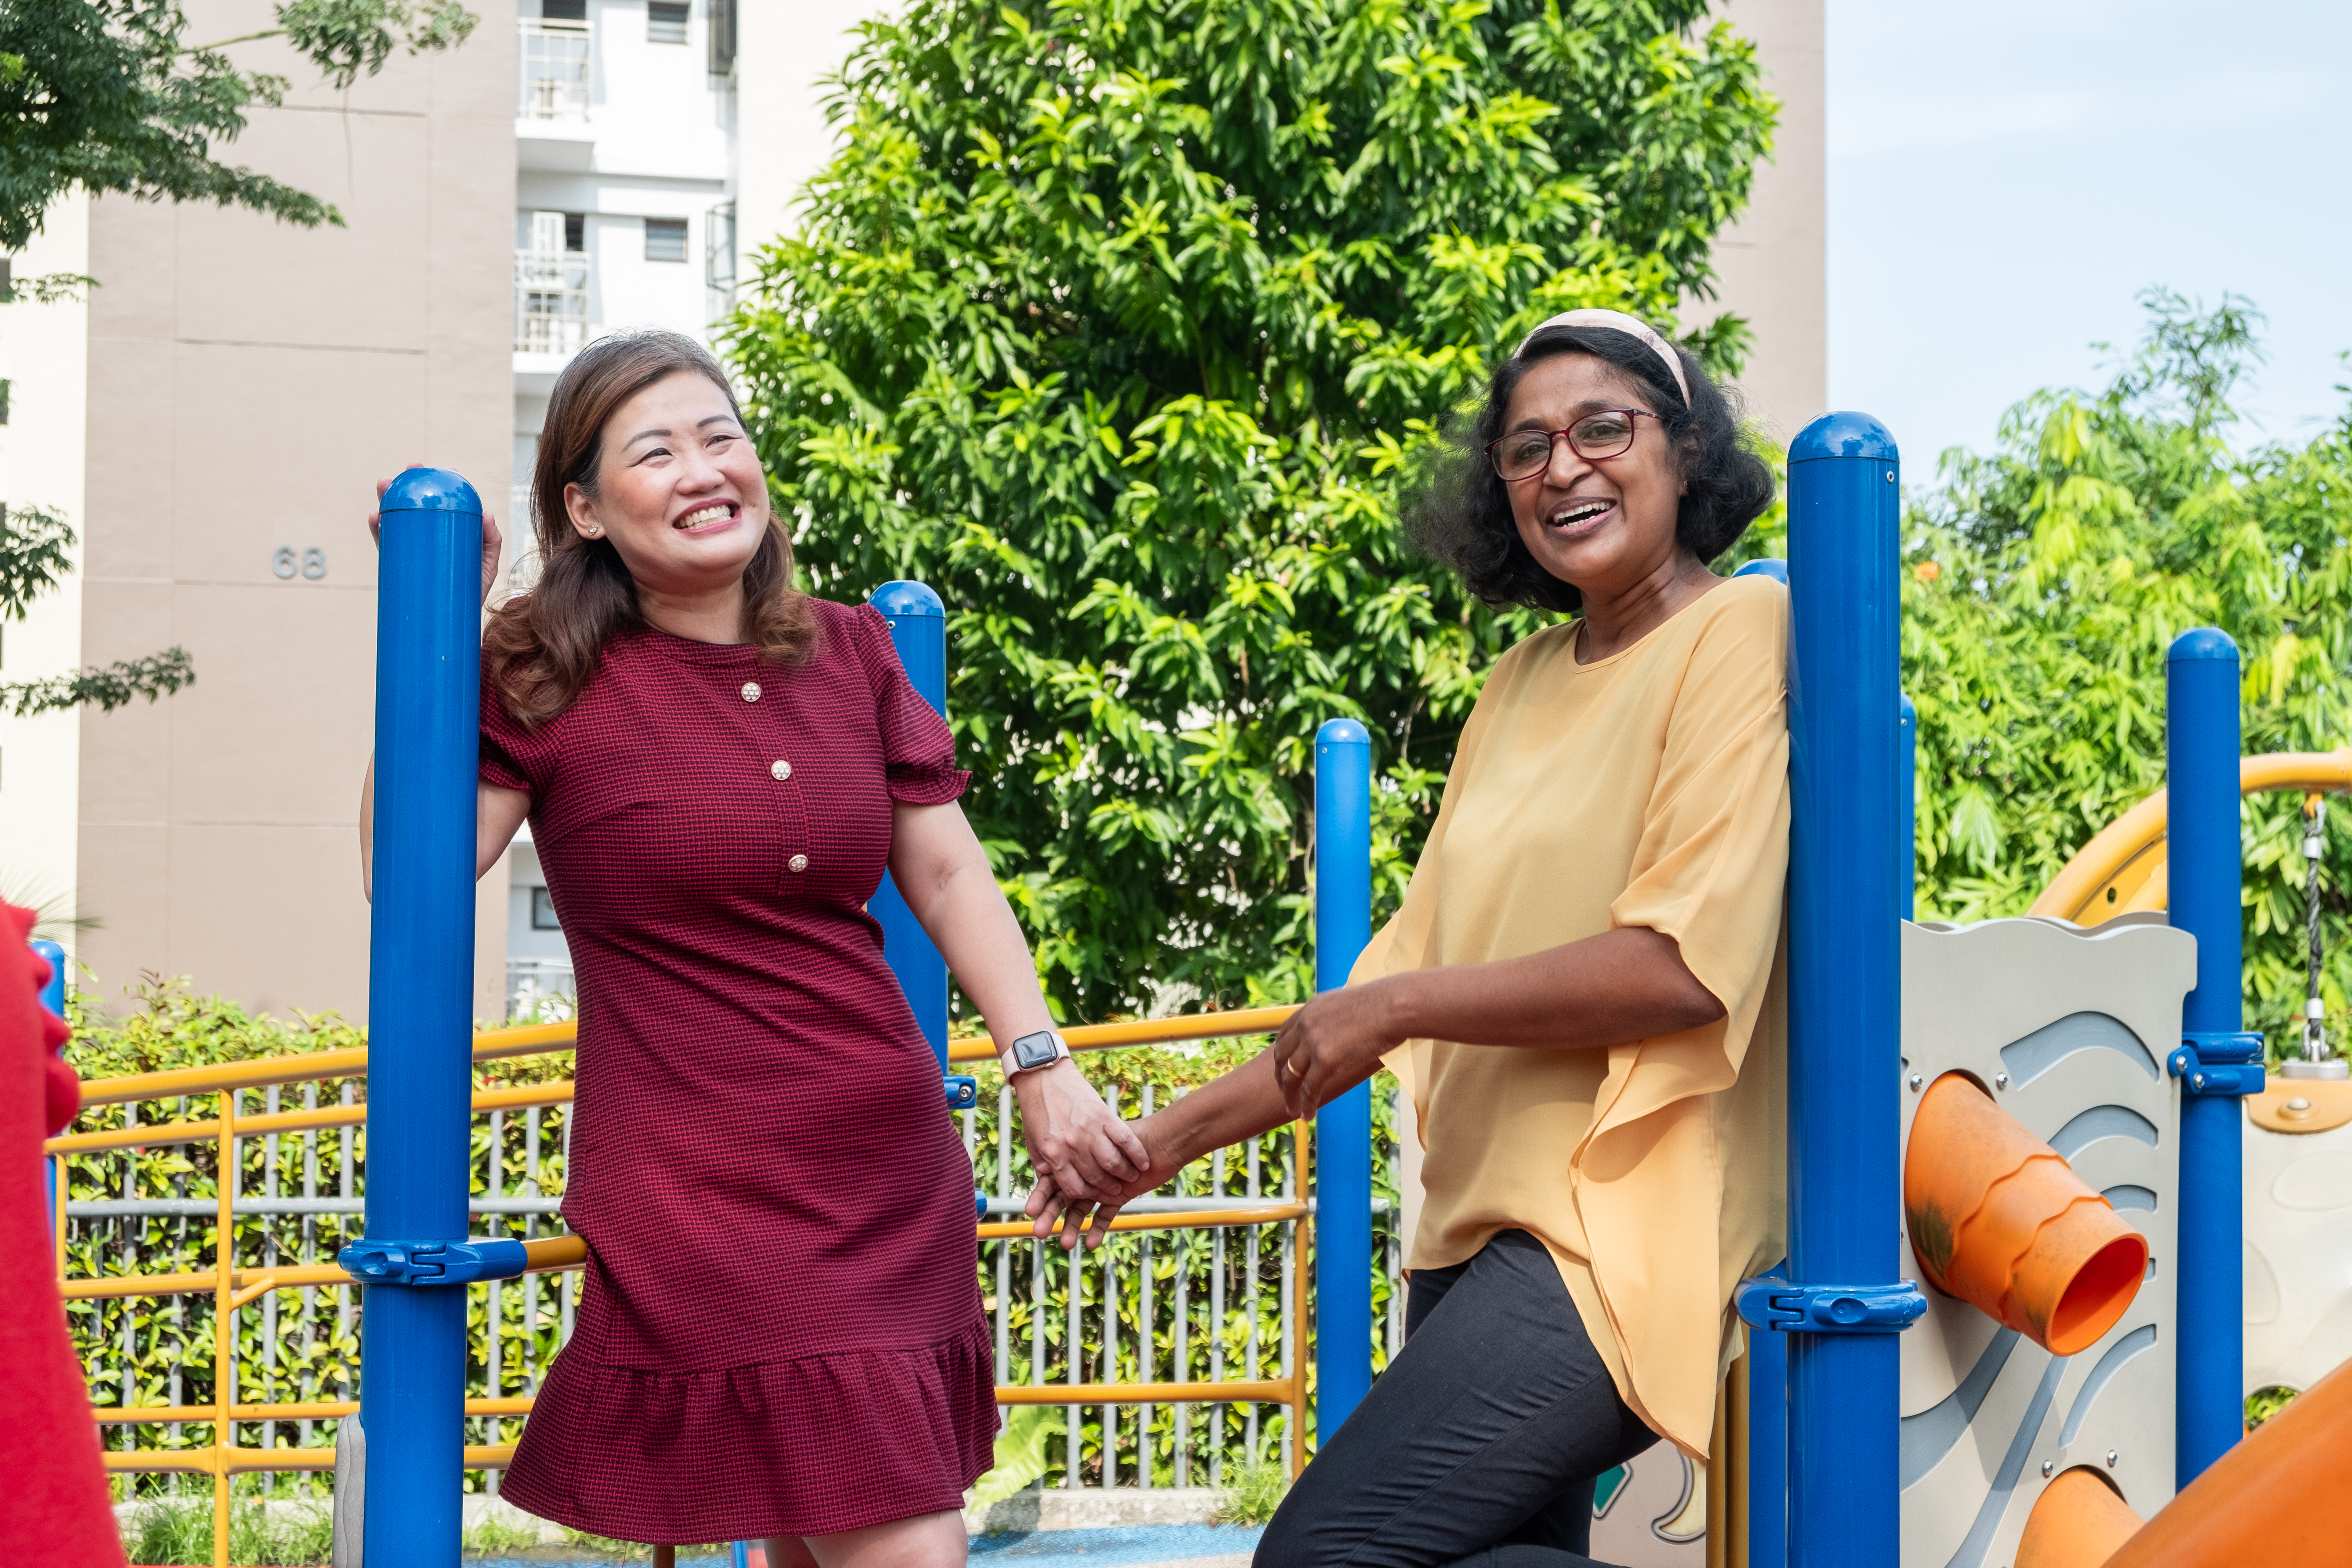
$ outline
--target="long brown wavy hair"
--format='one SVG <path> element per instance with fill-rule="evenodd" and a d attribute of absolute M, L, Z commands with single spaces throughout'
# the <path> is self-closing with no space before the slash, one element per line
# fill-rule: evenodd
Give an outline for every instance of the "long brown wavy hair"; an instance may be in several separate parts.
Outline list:
<path fill-rule="evenodd" d="M 483 641 L 484 663 L 509 713 L 532 730 L 561 715 L 579 698 L 612 637 L 644 627 L 635 584 L 610 539 L 585 539 L 571 525 L 564 498 L 567 484 L 595 497 L 603 434 L 613 414 L 632 396 L 671 374 L 688 370 L 706 376 L 725 394 L 740 425 L 740 409 L 719 365 L 704 347 L 677 331 L 646 331 L 604 337 L 584 347 L 563 370 L 553 390 L 537 451 L 530 498 L 541 573 L 529 592 L 492 610 Z M 790 666 L 813 652 L 817 626 L 805 596 L 793 588 L 791 542 L 772 510 L 764 537 L 744 572 L 747 630 L 762 660 Z"/>

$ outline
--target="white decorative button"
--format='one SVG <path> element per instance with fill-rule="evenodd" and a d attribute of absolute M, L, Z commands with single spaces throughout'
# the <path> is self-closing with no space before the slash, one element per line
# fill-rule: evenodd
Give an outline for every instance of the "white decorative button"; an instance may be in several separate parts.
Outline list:
<path fill-rule="evenodd" d="M 788 761 L 780 759 L 772 763 L 771 769 L 772 777 L 779 781 L 788 780 L 792 776 L 793 771 L 792 765 Z"/>
<path fill-rule="evenodd" d="M 762 692 L 761 686 L 756 682 L 746 682 L 740 689 L 741 699 L 747 702 L 756 702 L 761 699 Z"/>
<path fill-rule="evenodd" d="M 789 869 L 796 874 L 807 869 L 808 859 L 805 855 L 796 854 L 792 856 L 788 863 Z"/>

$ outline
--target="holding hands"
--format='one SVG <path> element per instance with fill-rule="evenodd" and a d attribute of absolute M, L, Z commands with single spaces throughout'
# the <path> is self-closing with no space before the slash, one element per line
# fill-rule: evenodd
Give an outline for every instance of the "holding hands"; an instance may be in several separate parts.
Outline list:
<path fill-rule="evenodd" d="M 1126 1179 L 1099 1186 L 1038 1163 L 1038 1180 L 1025 1207 L 1039 1239 L 1059 1231 L 1064 1248 L 1101 1245 L 1120 1207 L 1173 1180 L 1184 1165 L 1216 1149 L 1258 1135 L 1287 1121 L 1304 1119 L 1373 1074 L 1383 1054 L 1408 1037 L 1401 1029 L 1393 982 L 1384 980 L 1321 994 L 1285 1023 L 1273 1046 L 1247 1063 L 1152 1115 L 1129 1124 L 1143 1152 Z"/>
<path fill-rule="evenodd" d="M 1040 1190 L 1070 1194 L 1070 1200 L 1111 1205 L 1111 1213 L 1137 1191 L 1148 1191 L 1159 1182 L 1135 1186 L 1152 1163 L 1138 1128 L 1119 1120 L 1072 1061 L 1065 1058 L 1048 1067 L 1016 1073 L 1012 1079 L 1019 1107 L 1022 1130 Z M 1039 1213 L 1038 1199 L 1033 1192 L 1028 1213 Z"/>

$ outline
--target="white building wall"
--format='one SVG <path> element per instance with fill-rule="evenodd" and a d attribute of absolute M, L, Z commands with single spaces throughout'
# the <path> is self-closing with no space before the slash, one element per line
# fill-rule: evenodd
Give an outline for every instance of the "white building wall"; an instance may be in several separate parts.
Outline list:
<path fill-rule="evenodd" d="M 1727 312 L 1746 316 L 1755 331 L 1754 348 L 1739 383 L 1749 410 L 1773 439 L 1784 445 L 1826 408 L 1826 192 L 1824 24 L 1823 0 L 1727 0 L 1721 9 L 1733 27 L 1756 43 L 1767 89 L 1781 101 L 1772 157 L 1758 167 L 1748 211 L 1719 237 L 1712 251 L 1721 284 L 1718 300 L 1688 309 L 1685 318 L 1696 323 Z"/>
<path fill-rule="evenodd" d="M 89 363 L 87 300 L 41 304 L 24 300 L 0 308 L 0 375 L 12 383 L 9 423 L 0 426 L 0 501 L 11 507 L 41 506 L 61 512 L 80 538 L 92 525 L 85 505 L 84 462 Z M 80 715 L 67 712 L 21 719 L 0 715 L 0 895 L 64 916 L 74 912 L 78 867 Z M 82 547 L 76 544 L 72 572 L 57 589 L 35 600 L 25 621 L 0 623 L 0 679 L 14 683 L 65 673 L 82 663 Z M 40 274 L 89 272 L 89 199 L 77 193 L 51 208 L 45 229 L 11 264 L 18 288 Z M 71 952 L 77 947 L 71 931 L 47 931 Z"/>
<path fill-rule="evenodd" d="M 796 225 L 794 205 L 802 188 L 833 156 L 836 139 L 825 120 L 820 79 L 839 70 L 854 46 L 856 26 L 891 9 L 890 0 L 831 0 L 822 5 L 779 4 L 772 0 L 742 0 L 738 45 L 740 161 L 736 174 L 738 277 L 747 283 L 754 276 L 757 249 Z"/>

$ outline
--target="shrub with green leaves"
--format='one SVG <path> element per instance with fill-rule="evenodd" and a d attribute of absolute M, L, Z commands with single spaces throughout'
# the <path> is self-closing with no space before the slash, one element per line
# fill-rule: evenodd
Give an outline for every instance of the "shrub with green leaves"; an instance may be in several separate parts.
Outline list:
<path fill-rule="evenodd" d="M 1664 322 L 1710 292 L 1709 241 L 1743 206 L 1774 121 L 1752 50 L 1694 0 L 1601 5 L 1543 0 L 915 0 L 894 19 L 867 24 L 831 99 L 842 150 L 809 187 L 802 226 L 763 251 L 757 285 L 727 330 L 755 435 L 814 588 L 848 598 L 891 576 L 928 580 L 950 606 L 951 721 L 981 784 L 968 802 L 1066 1016 L 1097 1017 L 1169 996 L 1297 998 L 1308 989 L 1304 915 L 1315 729 L 1332 716 L 1361 717 L 1376 736 L 1378 900 L 1391 905 L 1419 847 L 1459 728 L 1494 658 L 1546 617 L 1486 608 L 1399 542 L 1398 500 L 1442 421 L 1536 320 L 1576 305 L 1618 306 Z M 1747 329 L 1727 316 L 1684 339 L 1721 367 L 1737 363 Z"/>
<path fill-rule="evenodd" d="M 2041 391 L 2009 410 L 1991 455 L 1953 451 L 1906 521 L 1903 639 L 1904 686 L 1918 705 L 1917 843 L 1921 917 L 1961 921 L 2021 913 L 2086 839 L 2165 782 L 2165 654 L 2173 637 L 2204 624 L 2230 632 L 2242 650 L 2243 752 L 2320 752 L 2352 743 L 2352 412 L 2309 441 L 2232 446 L 2231 387 L 2258 355 L 2256 314 L 2242 300 L 2206 312 L 2168 293 L 2151 292 L 2146 338 L 2101 392 Z M 2297 1039 L 2305 984 L 2301 798 L 2275 793 L 2250 798 L 2243 810 L 2246 1024 L 2268 1032 L 2273 1051 Z M 2326 1003 L 2340 1031 L 2352 975 L 2343 880 L 2347 813 L 2331 813 L 2323 875 Z"/>

